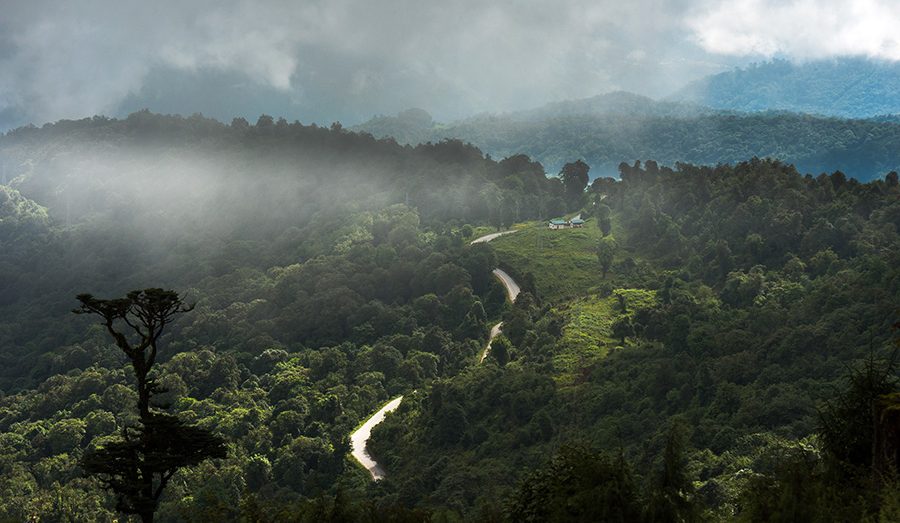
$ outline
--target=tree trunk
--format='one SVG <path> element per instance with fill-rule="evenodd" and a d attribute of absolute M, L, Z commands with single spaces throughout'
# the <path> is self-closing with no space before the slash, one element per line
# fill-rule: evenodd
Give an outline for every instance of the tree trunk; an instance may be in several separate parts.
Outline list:
<path fill-rule="evenodd" d="M 141 353 L 132 358 L 132 363 L 137 383 L 138 395 L 138 407 L 141 420 L 149 418 L 150 413 L 149 410 L 150 392 L 147 381 L 148 370 L 146 366 Z"/>

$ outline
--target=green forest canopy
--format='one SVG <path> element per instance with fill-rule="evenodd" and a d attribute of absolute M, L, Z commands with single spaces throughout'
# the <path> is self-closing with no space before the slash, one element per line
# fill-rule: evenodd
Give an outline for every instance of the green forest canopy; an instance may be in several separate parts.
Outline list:
<path fill-rule="evenodd" d="M 182 290 L 196 308 L 176 321 L 163 339 L 159 369 L 173 413 L 228 440 L 228 458 L 189 469 L 167 491 L 158 519 L 317 518 L 377 514 L 386 519 L 435 517 L 502 518 L 521 513 L 550 518 L 557 506 L 581 509 L 597 487 L 627 515 L 757 519 L 841 514 L 851 519 L 897 510 L 895 488 L 868 484 L 875 461 L 835 454 L 827 444 L 847 431 L 822 427 L 816 409 L 837 398 L 896 391 L 895 373 L 869 389 L 846 382 L 847 369 L 891 347 L 900 285 L 900 191 L 895 175 L 863 184 L 842 174 L 803 176 L 787 163 L 755 159 L 730 166 L 621 164 L 619 180 L 597 179 L 579 200 L 525 155 L 495 161 L 457 140 L 411 147 L 348 132 L 261 118 L 255 125 L 138 113 L 123 121 L 98 118 L 16 131 L 0 139 L 5 180 L 0 232 L 0 325 L 0 514 L 11 519 L 113 518 L 109 495 L 81 476 L 75 464 L 85 450 L 133 423 L 134 396 L 125 366 L 101 328 L 71 316 L 77 293 L 113 296 L 146 283 Z M 363 418 L 396 394 L 407 395 L 398 412 L 375 429 L 372 451 L 389 475 L 376 485 L 347 459 L 349 433 Z M 476 364 L 490 324 L 503 319 L 509 362 Z M 490 243 L 468 247 L 464 224 L 502 226 L 516 222 L 525 230 Z M 607 206 L 616 249 L 606 276 L 597 260 L 599 206 Z M 526 291 L 511 307 L 490 272 L 502 265 Z M 581 211 L 586 228 L 549 231 L 542 219 Z M 547 493 L 544 505 L 523 503 L 534 489 Z M 569 273 L 580 285 L 556 291 Z"/>

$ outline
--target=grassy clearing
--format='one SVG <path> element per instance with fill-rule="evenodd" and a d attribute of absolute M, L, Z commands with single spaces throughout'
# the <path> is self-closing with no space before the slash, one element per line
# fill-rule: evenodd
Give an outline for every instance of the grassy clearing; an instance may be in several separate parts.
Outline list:
<path fill-rule="evenodd" d="M 568 320 L 563 329 L 563 334 L 560 340 L 561 349 L 553 358 L 554 367 L 558 373 L 558 379 L 562 382 L 572 382 L 576 371 L 589 365 L 594 361 L 605 357 L 616 342 L 611 335 L 611 327 L 618 315 L 616 298 L 611 296 L 606 298 L 593 296 L 579 299 L 565 304 L 558 309 Z"/>
<path fill-rule="evenodd" d="M 614 267 L 604 279 L 597 257 L 596 247 L 601 237 L 601 233 L 594 219 L 588 219 L 584 228 L 552 230 L 543 222 L 532 222 L 518 226 L 522 229 L 514 235 L 500 237 L 491 242 L 500 259 L 514 268 L 521 274 L 533 273 L 538 293 L 543 301 L 551 303 L 566 320 L 558 352 L 553 361 L 560 384 L 572 384 L 578 379 L 578 373 L 622 343 L 612 337 L 612 325 L 621 315 L 633 315 L 636 310 L 654 305 L 656 301 L 655 291 L 633 287 L 644 285 L 638 277 L 616 273 L 616 265 L 634 254 L 623 247 L 625 242 L 617 238 L 621 248 L 615 258 Z M 615 215 L 613 219 L 613 237 L 622 230 Z M 619 299 L 620 295 L 625 299 L 628 312 L 623 314 Z"/>
<path fill-rule="evenodd" d="M 602 276 L 600 272 L 595 251 L 600 237 L 600 231 L 593 220 L 589 220 L 583 229 L 573 229 L 551 230 L 542 222 L 533 222 L 516 234 L 497 238 L 492 243 L 500 259 L 517 269 L 521 273 L 531 272 L 534 276 L 538 292 L 542 299 L 554 302 L 583 295 L 602 282 Z"/>
<path fill-rule="evenodd" d="M 529 272 L 533 274 L 538 293 L 543 301 L 556 303 L 592 294 L 607 294 L 612 289 L 620 287 L 643 287 L 647 282 L 635 277 L 635 272 L 629 275 L 618 273 L 616 266 L 628 258 L 634 263 L 641 264 L 644 277 L 650 273 L 646 263 L 635 253 L 626 248 L 624 232 L 617 215 L 612 215 L 612 236 L 620 246 L 612 268 L 604 279 L 596 252 L 601 233 L 595 219 L 589 217 L 583 228 L 552 230 L 547 227 L 546 222 L 530 222 L 513 226 L 520 231 L 514 235 L 500 237 L 491 242 L 501 261 L 505 262 L 522 274 Z"/>
<path fill-rule="evenodd" d="M 655 291 L 640 289 L 616 289 L 608 296 L 587 296 L 560 305 L 556 310 L 567 318 L 560 341 L 561 350 L 554 356 L 553 363 L 558 372 L 557 377 L 561 384 L 572 384 L 577 377 L 577 372 L 599 359 L 606 357 L 610 350 L 620 345 L 620 340 L 612 337 L 612 324 L 623 315 L 633 315 L 636 310 L 654 306 L 657 300 Z M 628 312 L 623 314 L 619 301 L 619 294 L 625 298 Z"/>

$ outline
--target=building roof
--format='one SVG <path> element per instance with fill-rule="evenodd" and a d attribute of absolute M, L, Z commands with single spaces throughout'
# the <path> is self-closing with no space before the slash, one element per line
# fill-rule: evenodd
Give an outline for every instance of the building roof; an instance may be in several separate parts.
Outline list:
<path fill-rule="evenodd" d="M 573 224 L 584 224 L 584 220 L 579 218 L 574 218 L 576 219 L 572 219 L 571 222 Z"/>
<path fill-rule="evenodd" d="M 568 223 L 565 220 L 561 219 L 552 219 L 551 221 L 550 219 L 550 223 L 554 225 L 564 225 Z"/>

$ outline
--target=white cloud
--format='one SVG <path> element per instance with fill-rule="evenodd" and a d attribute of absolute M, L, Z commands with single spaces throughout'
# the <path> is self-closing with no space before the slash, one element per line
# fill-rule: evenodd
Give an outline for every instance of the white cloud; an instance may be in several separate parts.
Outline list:
<path fill-rule="evenodd" d="M 858 56 L 895 61 L 900 60 L 900 4 L 895 0 L 715 0 L 692 10 L 686 21 L 697 43 L 707 52 L 737 56 L 783 56 L 795 59 L 819 59 L 846 56 Z"/>

